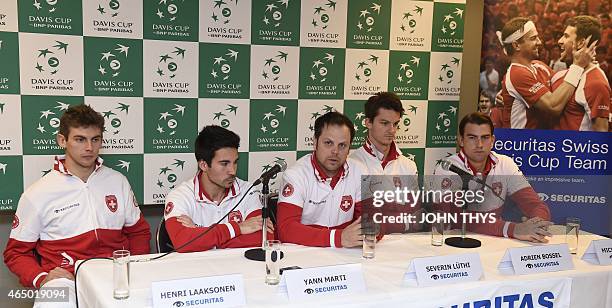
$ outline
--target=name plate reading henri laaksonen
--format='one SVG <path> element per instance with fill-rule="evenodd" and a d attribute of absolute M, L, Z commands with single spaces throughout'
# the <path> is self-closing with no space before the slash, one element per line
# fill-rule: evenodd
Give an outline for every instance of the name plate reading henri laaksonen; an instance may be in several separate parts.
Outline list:
<path fill-rule="evenodd" d="M 239 274 L 216 276 L 173 280 L 153 282 L 151 287 L 153 303 L 153 308 L 162 307 L 184 307 L 182 306 L 197 307 L 211 306 L 220 307 L 233 307 L 246 305 L 243 276 Z"/>

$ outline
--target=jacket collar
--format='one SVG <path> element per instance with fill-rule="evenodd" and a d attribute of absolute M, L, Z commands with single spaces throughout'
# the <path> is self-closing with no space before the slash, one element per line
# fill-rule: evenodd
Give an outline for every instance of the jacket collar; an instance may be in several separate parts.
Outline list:
<path fill-rule="evenodd" d="M 202 174 L 202 170 L 198 171 L 193 180 L 194 188 L 194 194 L 196 201 L 200 202 L 213 203 L 212 199 L 205 190 L 203 185 L 200 179 Z M 230 188 L 226 189 L 225 194 L 221 201 L 225 200 L 226 197 L 230 196 L 231 199 L 239 194 L 239 186 L 235 180 Z"/>

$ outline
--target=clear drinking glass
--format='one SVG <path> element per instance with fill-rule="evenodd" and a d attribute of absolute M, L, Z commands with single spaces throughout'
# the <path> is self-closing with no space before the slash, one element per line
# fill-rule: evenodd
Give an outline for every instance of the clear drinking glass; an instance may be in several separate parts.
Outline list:
<path fill-rule="evenodd" d="M 265 245 L 266 263 L 266 270 L 265 283 L 269 285 L 277 285 L 280 281 L 281 247 L 281 242 L 278 240 L 267 240 Z"/>
<path fill-rule="evenodd" d="M 375 256 L 376 235 L 377 234 L 364 234 L 363 237 L 363 249 L 362 254 L 363 258 L 370 259 L 374 258 Z"/>
<path fill-rule="evenodd" d="M 431 223 L 431 246 L 442 246 L 444 242 L 444 230 L 446 226 L 444 219 L 446 213 L 439 211 L 434 211 L 433 214 L 435 214 L 436 220 Z"/>
<path fill-rule="evenodd" d="M 113 252 L 113 297 L 116 299 L 127 299 L 129 296 L 129 274 L 130 252 L 129 250 L 117 250 Z"/>
<path fill-rule="evenodd" d="M 581 221 L 579 218 L 573 217 L 568 217 L 566 220 L 566 243 L 568 244 L 569 250 L 571 254 L 576 254 L 579 242 L 580 225 Z"/>

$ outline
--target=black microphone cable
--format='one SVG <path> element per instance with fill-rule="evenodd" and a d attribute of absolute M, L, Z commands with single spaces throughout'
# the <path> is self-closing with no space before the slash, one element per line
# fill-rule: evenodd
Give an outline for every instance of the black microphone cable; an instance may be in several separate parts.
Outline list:
<path fill-rule="evenodd" d="M 256 184 L 252 184 L 247 190 L 239 201 L 221 218 L 216 222 L 210 226 L 203 232 L 192 239 L 186 243 L 177 248 L 174 248 L 170 251 L 158 256 L 152 258 L 140 259 L 132 261 L 137 263 L 142 262 L 146 262 L 158 260 L 187 246 L 196 240 L 200 238 L 209 232 L 215 227 L 221 223 L 231 212 L 235 210 L 238 206 L 248 194 L 255 185 Z M 112 258 L 104 257 L 95 257 L 81 261 L 75 269 L 74 275 L 75 287 L 75 291 L 76 307 L 79 307 L 77 287 L 77 277 L 78 271 L 81 266 L 87 262 L 91 260 L 112 260 Z"/>

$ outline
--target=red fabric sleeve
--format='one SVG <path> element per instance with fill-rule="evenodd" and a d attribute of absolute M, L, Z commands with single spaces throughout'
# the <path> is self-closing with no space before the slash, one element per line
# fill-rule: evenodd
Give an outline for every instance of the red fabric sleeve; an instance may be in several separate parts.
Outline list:
<path fill-rule="evenodd" d="M 533 106 L 539 99 L 543 95 L 550 92 L 549 88 L 537 79 L 527 68 L 521 67 L 511 68 L 511 73 L 510 78 L 512 85 L 514 85 L 515 89 L 523 98 L 529 107 Z"/>
<path fill-rule="evenodd" d="M 133 225 L 128 227 L 123 227 L 122 233 L 128 238 L 130 250 L 132 254 L 136 255 L 143 254 L 150 254 L 150 240 L 151 238 L 150 227 L 148 223 L 144 218 L 142 213 L 140 213 L 140 217 L 138 221 Z"/>
<path fill-rule="evenodd" d="M 247 234 L 242 234 L 222 244 L 219 248 L 235 248 L 254 247 L 258 247 L 262 246 L 262 235 L 261 230 L 253 233 Z M 261 215 L 261 210 L 255 210 L 248 215 L 245 220 L 254 217 Z M 269 232 L 268 233 L 266 238 L 270 240 L 274 239 L 274 234 Z"/>
<path fill-rule="evenodd" d="M 534 190 L 531 186 L 522 189 L 516 192 L 510 196 L 520 209 L 528 218 L 539 217 L 545 220 L 550 221 L 551 217 L 550 211 L 547 205 L 542 201 Z"/>
<path fill-rule="evenodd" d="M 187 246 L 176 250 L 182 252 L 188 252 L 205 251 L 215 247 L 219 247 L 231 239 L 231 235 L 226 224 L 220 224 L 213 227 L 213 230 L 209 231 L 206 235 L 202 236 Z M 193 228 L 184 226 L 178 221 L 176 217 L 171 217 L 165 222 L 168 233 L 174 247 L 178 248 L 210 228 L 205 227 L 197 227 Z M 234 229 L 236 236 L 240 236 L 240 229 L 237 223 L 231 221 L 230 223 Z"/>
<path fill-rule="evenodd" d="M 590 119 L 594 119 L 600 117 L 608 119 L 610 112 L 611 97 L 610 94 L 610 87 L 603 82 L 594 82 L 590 83 L 586 82 L 584 91 L 586 95 L 586 99 L 589 105 L 590 111 L 591 109 Z"/>
<path fill-rule="evenodd" d="M 41 276 L 37 281 L 37 285 L 33 285 L 34 278 L 41 273 L 45 272 L 40 265 L 34 254 L 34 250 L 38 242 L 21 242 L 10 237 L 4 252 L 4 261 L 10 271 L 17 275 L 21 284 L 25 287 L 34 287 L 39 288 L 46 275 Z"/>
<path fill-rule="evenodd" d="M 283 202 L 279 202 L 277 210 L 277 226 L 279 239 L 283 242 L 295 243 L 307 246 L 326 247 L 330 247 L 330 234 L 332 229 L 337 229 L 334 239 L 336 247 L 341 247 L 341 235 L 342 229 L 350 224 L 350 222 L 331 228 L 321 226 L 305 225 L 301 223 L 302 208 L 294 204 Z M 355 212 L 360 212 L 356 204 Z"/>

